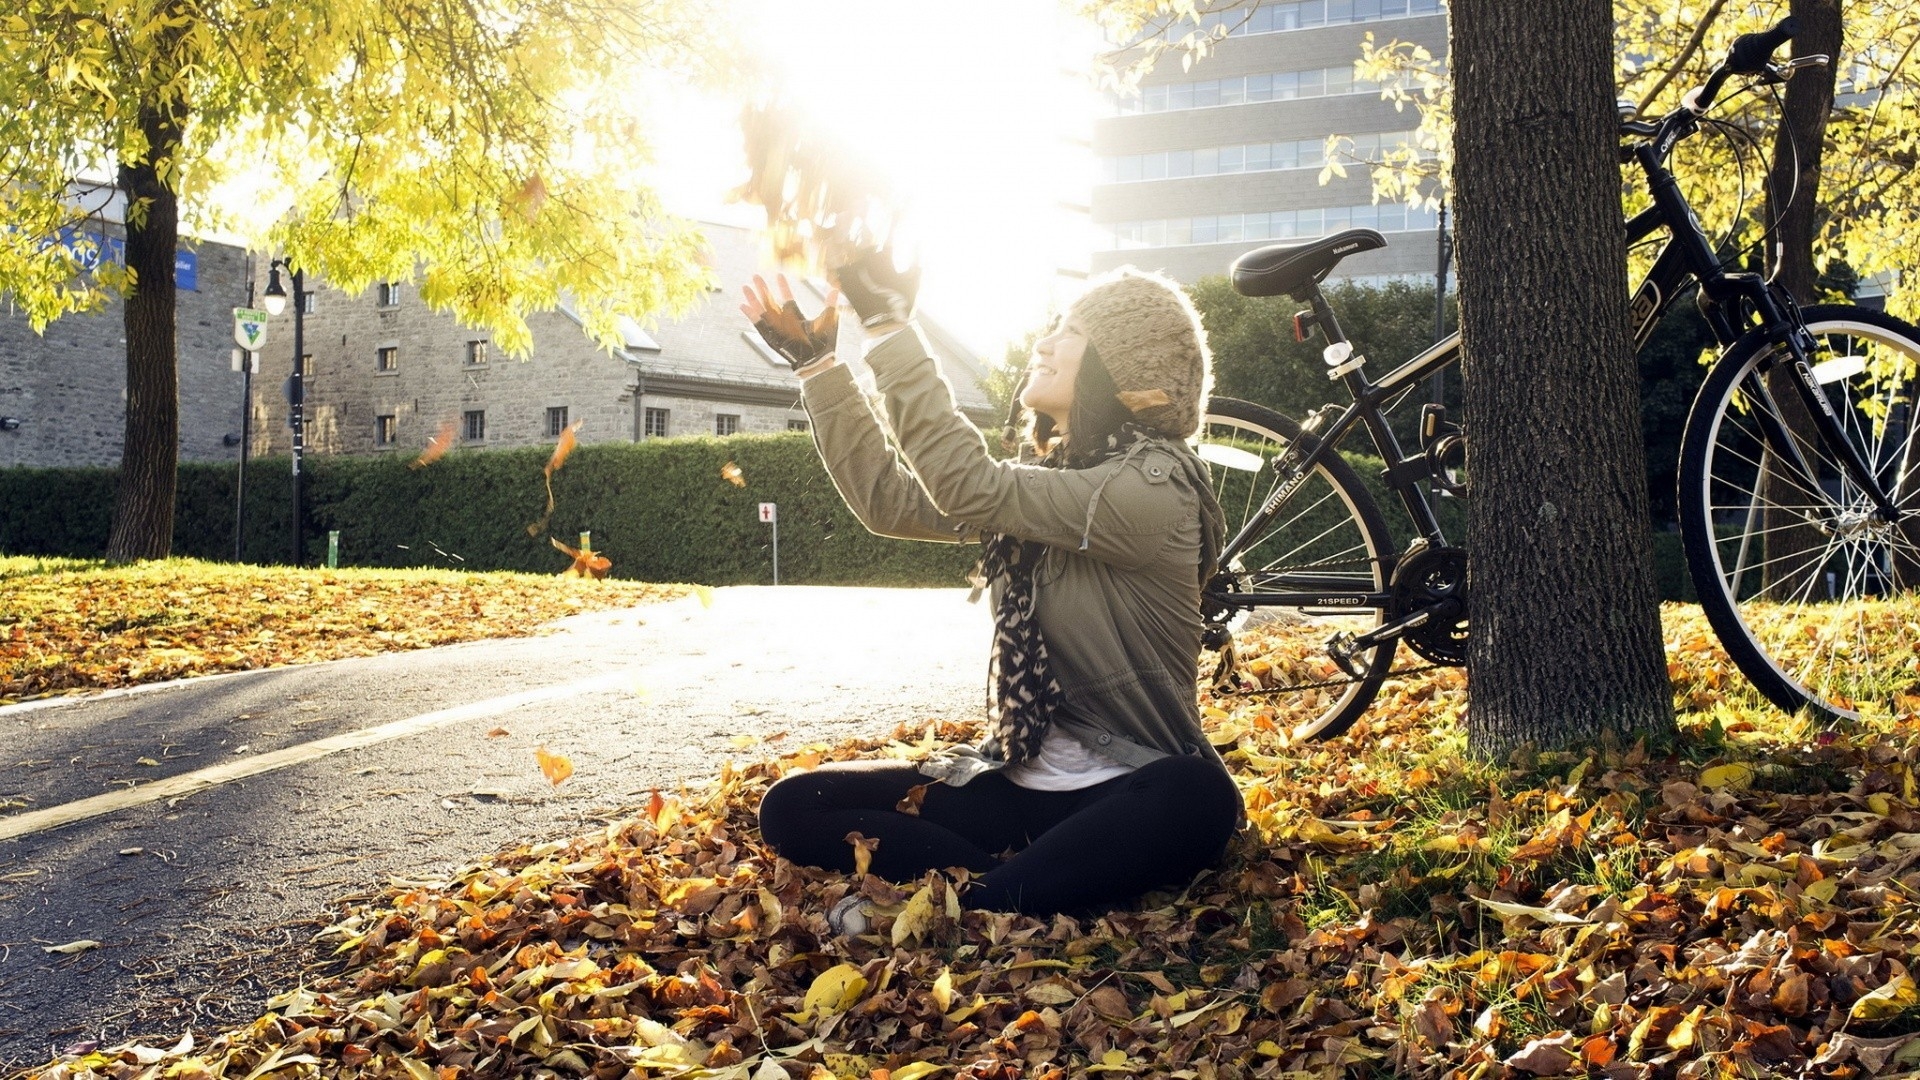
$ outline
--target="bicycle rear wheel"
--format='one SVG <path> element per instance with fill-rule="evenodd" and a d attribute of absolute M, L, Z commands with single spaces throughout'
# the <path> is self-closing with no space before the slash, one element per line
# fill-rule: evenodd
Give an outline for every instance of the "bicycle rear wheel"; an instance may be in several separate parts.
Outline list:
<path fill-rule="evenodd" d="M 1315 606 L 1253 606 L 1234 619 L 1243 671 L 1268 691 L 1277 724 L 1296 738 L 1329 739 L 1345 731 L 1369 706 L 1391 667 L 1397 642 L 1391 640 L 1353 657 L 1366 674 L 1354 680 L 1335 663 L 1326 646 L 1338 634 L 1360 635 L 1381 625 L 1386 615 L 1382 605 L 1347 602 L 1359 594 L 1382 594 L 1394 553 L 1392 537 L 1374 501 L 1350 466 L 1336 454 L 1329 456 L 1288 493 L 1269 527 L 1230 549 L 1204 603 L 1219 611 L 1221 595 L 1319 591 L 1332 603 Z M 1284 481 L 1274 466 L 1299 439 L 1299 425 L 1271 410 L 1243 401 L 1217 397 L 1210 400 L 1197 452 L 1208 465 L 1214 493 L 1226 514 L 1226 535 L 1230 544 Z"/>
<path fill-rule="evenodd" d="M 1694 404 L 1683 438 L 1679 506 L 1687 563 L 1704 611 L 1732 660 L 1766 698 L 1789 713 L 1805 708 L 1848 719 L 1920 705 L 1920 676 L 1913 627 L 1920 616 L 1920 520 L 1878 522 L 1871 502 L 1841 468 L 1839 455 L 1815 433 L 1796 392 L 1765 372 L 1790 355 L 1782 345 L 1735 349 L 1715 363 Z M 1805 308 L 1804 317 L 1815 341 L 1814 368 L 1848 438 L 1904 512 L 1920 511 L 1920 439 L 1916 438 L 1916 375 L 1920 373 L 1920 329 L 1880 312 L 1840 304 Z M 1809 476 L 1761 436 L 1767 426 L 1784 433 L 1808 468 Z"/>

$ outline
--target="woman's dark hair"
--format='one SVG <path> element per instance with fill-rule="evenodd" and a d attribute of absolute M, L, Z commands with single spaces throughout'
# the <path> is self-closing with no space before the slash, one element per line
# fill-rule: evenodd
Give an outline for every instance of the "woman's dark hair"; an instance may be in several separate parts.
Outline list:
<path fill-rule="evenodd" d="M 1133 419 L 1133 414 L 1118 399 L 1119 388 L 1091 343 L 1084 350 L 1074 386 L 1074 401 L 1070 411 L 1065 433 L 1059 433 L 1052 418 L 1029 411 L 1027 436 L 1036 453 L 1049 462 L 1069 468 L 1083 468 L 1096 463 L 1104 454 L 1110 438 L 1120 432 L 1122 426 Z M 1016 409 L 1020 390 L 1024 390 L 1024 382 L 1015 395 Z"/>

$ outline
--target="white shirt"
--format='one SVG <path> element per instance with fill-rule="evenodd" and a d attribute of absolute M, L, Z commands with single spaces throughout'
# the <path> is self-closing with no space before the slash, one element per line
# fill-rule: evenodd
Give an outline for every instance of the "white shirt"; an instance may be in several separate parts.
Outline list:
<path fill-rule="evenodd" d="M 1032 790 L 1055 791 L 1079 790 L 1134 771 L 1132 767 L 1121 764 L 1090 748 L 1056 728 L 1050 727 L 1045 734 L 1037 754 L 1029 760 L 1005 767 L 1004 775 L 1015 784 Z"/>

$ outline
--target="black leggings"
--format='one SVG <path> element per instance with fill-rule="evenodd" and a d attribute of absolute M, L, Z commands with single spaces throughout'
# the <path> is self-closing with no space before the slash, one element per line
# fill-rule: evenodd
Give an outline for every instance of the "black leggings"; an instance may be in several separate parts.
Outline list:
<path fill-rule="evenodd" d="M 1233 779 L 1208 757 L 1165 757 L 1130 773 L 1081 790 L 1057 792 L 1026 789 L 995 773 L 982 774 L 960 788 L 923 776 L 911 764 L 883 761 L 835 763 L 784 777 L 769 789 L 759 809 L 763 836 L 776 853 L 795 862 L 849 873 L 854 870 L 853 849 L 844 838 L 853 831 L 878 840 L 870 871 L 895 882 L 911 881 L 931 869 L 965 867 L 976 875 L 961 899 L 968 908 L 1047 914 L 1105 909 L 1157 887 L 1181 884 L 1222 857 L 1242 807 Z M 916 817 L 895 806 L 917 785 L 928 786 Z"/>

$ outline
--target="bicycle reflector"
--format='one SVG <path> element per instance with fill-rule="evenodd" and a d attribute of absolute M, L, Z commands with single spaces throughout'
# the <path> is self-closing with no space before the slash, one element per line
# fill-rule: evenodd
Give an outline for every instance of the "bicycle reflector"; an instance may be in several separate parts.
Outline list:
<path fill-rule="evenodd" d="M 1307 341 L 1317 323 L 1314 313 L 1310 309 L 1297 312 L 1293 317 L 1293 329 L 1297 343 Z"/>

